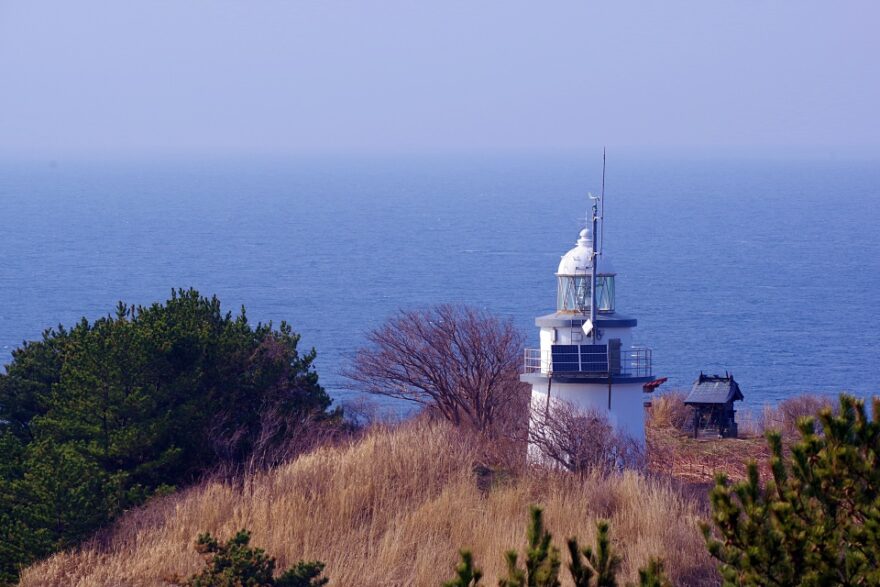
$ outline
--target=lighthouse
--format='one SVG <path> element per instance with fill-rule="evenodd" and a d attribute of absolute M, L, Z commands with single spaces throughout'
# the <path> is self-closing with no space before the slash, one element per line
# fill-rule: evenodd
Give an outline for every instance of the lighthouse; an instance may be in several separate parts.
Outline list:
<path fill-rule="evenodd" d="M 633 344 L 633 330 L 637 325 L 636 318 L 620 314 L 615 306 L 616 272 L 599 245 L 600 198 L 592 197 L 591 226 L 580 231 L 574 247 L 561 257 L 555 276 L 557 291 L 556 312 L 536 318 L 535 324 L 539 329 L 540 348 L 525 349 L 524 370 L 520 379 L 531 385 L 531 408 L 535 416 L 536 410 L 549 411 L 555 403 L 564 402 L 581 412 L 604 414 L 616 431 L 625 433 L 640 443 L 644 443 L 644 385 L 653 381 L 651 349 Z M 532 418 L 531 426 L 539 425 L 540 419 Z"/>

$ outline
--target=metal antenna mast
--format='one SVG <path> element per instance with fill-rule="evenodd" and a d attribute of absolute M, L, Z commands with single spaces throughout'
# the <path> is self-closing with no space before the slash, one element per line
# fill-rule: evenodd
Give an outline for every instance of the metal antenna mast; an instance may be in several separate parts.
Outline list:
<path fill-rule="evenodd" d="M 596 294 L 598 258 L 601 254 L 604 241 L 604 201 L 606 158 L 605 148 L 603 146 L 603 165 L 601 193 L 598 198 L 588 193 L 588 197 L 591 201 L 591 211 L 588 211 L 587 217 L 588 227 L 591 223 L 591 248 L 590 303 L 590 315 L 589 319 L 590 333 L 594 345 L 597 339 L 596 317 L 597 309 L 597 298 Z M 586 332 L 586 323 L 583 328 Z"/>
<path fill-rule="evenodd" d="M 605 147 L 603 147 L 603 160 L 602 181 L 600 199 L 601 197 L 600 223 L 599 246 L 599 254 L 601 255 L 604 250 L 604 230 L 605 186 L 606 164 L 606 154 Z"/>
<path fill-rule="evenodd" d="M 598 262 L 596 233 L 598 217 L 598 210 L 597 197 L 590 195 L 592 202 L 592 241 L 591 245 L 592 249 L 591 260 L 591 277 L 590 292 L 591 296 L 590 313 L 590 321 L 593 344 L 596 344 L 596 304 L 597 262 Z"/>

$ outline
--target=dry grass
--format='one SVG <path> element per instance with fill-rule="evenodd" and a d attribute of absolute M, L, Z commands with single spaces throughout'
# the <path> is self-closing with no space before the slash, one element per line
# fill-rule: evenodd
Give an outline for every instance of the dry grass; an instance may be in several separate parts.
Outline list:
<path fill-rule="evenodd" d="M 472 445 L 443 425 L 421 423 L 376 430 L 348 446 L 320 448 L 274 470 L 245 480 L 237 486 L 213 481 L 157 501 L 127 515 L 101 537 L 76 552 L 61 553 L 24 571 L 22 586 L 157 586 L 173 575 L 186 576 L 198 570 L 200 561 L 192 546 L 197 534 L 207 530 L 225 539 L 241 527 L 253 531 L 253 544 L 266 548 L 284 567 L 302 558 L 323 560 L 332 585 L 348 586 L 437 585 L 451 576 L 459 547 L 471 547 L 490 584 L 503 570 L 503 552 L 510 547 L 523 548 L 528 504 L 543 504 L 547 525 L 562 547 L 566 536 L 576 535 L 584 542 L 593 541 L 596 518 L 611 519 L 613 537 L 623 557 L 626 580 L 636 580 L 636 569 L 651 556 L 662 555 L 677 584 L 692 585 L 718 583 L 697 526 L 701 507 L 664 481 L 630 472 L 621 476 L 584 478 L 531 471 L 496 483 L 487 491 L 481 491 L 472 470 L 477 454 Z"/>
<path fill-rule="evenodd" d="M 716 473 L 723 472 L 733 481 L 739 481 L 746 477 L 748 461 L 753 460 L 758 463 L 763 478 L 769 471 L 769 461 L 770 453 L 766 440 L 762 437 L 742 437 L 734 439 L 695 439 L 688 435 L 671 429 L 660 429 L 648 428 L 646 432 L 648 445 L 648 469 L 660 473 L 667 474 L 687 483 L 704 484 L 707 488 L 714 480 Z"/>
<path fill-rule="evenodd" d="M 746 466 L 750 460 L 758 461 L 763 473 L 768 472 L 769 448 L 763 436 L 764 422 L 749 418 L 737 417 L 740 424 L 740 437 L 735 439 L 702 438 L 692 439 L 692 411 L 684 404 L 685 392 L 673 391 L 653 397 L 646 424 L 649 470 L 670 475 L 686 483 L 703 485 L 706 490 L 714 480 L 716 473 L 724 471 L 733 482 L 744 479 L 747 471 Z"/>
<path fill-rule="evenodd" d="M 742 410 L 738 412 L 739 439 L 692 438 L 692 412 L 684 403 L 685 393 L 676 391 L 661 394 L 653 398 L 646 425 L 649 469 L 658 473 L 665 473 L 687 483 L 708 485 L 712 483 L 717 472 L 725 472 L 734 482 L 746 477 L 746 464 L 753 459 L 758 463 L 763 479 L 769 474 L 770 451 L 764 435 L 769 430 L 780 431 L 785 448 L 800 438 L 796 423 L 805 416 L 815 416 L 826 407 L 834 407 L 833 397 L 805 394 L 790 397 L 774 406 L 766 406 L 760 411 Z"/>
<path fill-rule="evenodd" d="M 763 418 L 761 423 L 764 430 L 778 430 L 787 441 L 799 438 L 798 421 L 805 417 L 816 417 L 824 408 L 835 408 L 834 398 L 815 394 L 803 394 L 785 399 L 776 406 L 765 406 L 762 414 Z"/>
<path fill-rule="evenodd" d="M 655 429 L 671 429 L 684 432 L 692 428 L 692 413 L 690 408 L 684 404 L 686 392 L 676 390 L 653 396 L 651 403 L 651 407 L 647 412 L 647 427 Z"/>

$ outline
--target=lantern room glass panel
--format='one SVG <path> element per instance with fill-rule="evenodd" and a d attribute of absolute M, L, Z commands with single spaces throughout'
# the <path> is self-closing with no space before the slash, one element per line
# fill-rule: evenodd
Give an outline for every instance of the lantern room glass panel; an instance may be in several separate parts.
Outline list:
<path fill-rule="evenodd" d="M 613 313 L 615 305 L 615 276 L 611 274 L 603 275 L 597 275 L 596 292 L 596 299 L 597 311 L 605 313 Z"/>
<path fill-rule="evenodd" d="M 586 275 L 584 276 L 558 276 L 558 283 L 557 311 L 589 313 L 591 300 L 591 292 L 590 288 L 591 276 Z"/>

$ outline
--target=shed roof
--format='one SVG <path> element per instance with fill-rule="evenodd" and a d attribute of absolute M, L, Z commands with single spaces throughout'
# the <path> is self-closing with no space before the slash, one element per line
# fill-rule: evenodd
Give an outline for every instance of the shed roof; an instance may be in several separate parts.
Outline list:
<path fill-rule="evenodd" d="M 685 400 L 685 404 L 724 404 L 735 401 L 743 400 L 744 398 L 737 383 L 731 375 L 720 376 L 716 375 L 705 375 L 701 372 L 698 380 L 695 382 L 690 393 Z"/>

